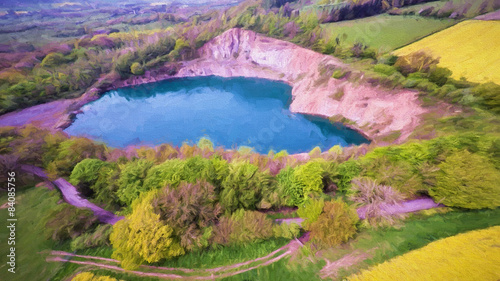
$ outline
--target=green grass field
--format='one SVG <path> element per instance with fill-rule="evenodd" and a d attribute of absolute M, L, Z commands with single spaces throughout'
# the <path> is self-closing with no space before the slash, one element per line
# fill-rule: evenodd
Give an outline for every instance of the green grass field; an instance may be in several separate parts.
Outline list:
<path fill-rule="evenodd" d="M 22 281 L 29 280 L 34 280 L 35 276 L 37 280 L 49 280 L 62 266 L 62 264 L 45 262 L 45 256 L 39 252 L 53 248 L 57 245 L 48 240 L 45 240 L 44 229 L 40 222 L 47 213 L 56 206 L 59 197 L 55 191 L 51 192 L 44 188 L 30 188 L 18 193 L 16 197 L 17 201 L 16 208 L 16 215 L 18 220 L 16 224 L 16 273 L 13 274 L 7 271 L 6 256 L 10 247 L 7 243 L 8 232 L 6 227 L 8 215 L 7 209 L 0 209 L 0 220 L 2 224 L 0 234 L 0 269 L 0 280 Z"/>
<path fill-rule="evenodd" d="M 379 49 L 386 51 L 390 51 L 413 42 L 417 40 L 433 33 L 444 29 L 456 23 L 456 20 L 426 18 L 418 16 L 395 16 L 385 14 L 356 20 L 322 24 L 324 38 L 334 38 L 339 37 L 343 44 L 351 45 L 357 42 Z"/>

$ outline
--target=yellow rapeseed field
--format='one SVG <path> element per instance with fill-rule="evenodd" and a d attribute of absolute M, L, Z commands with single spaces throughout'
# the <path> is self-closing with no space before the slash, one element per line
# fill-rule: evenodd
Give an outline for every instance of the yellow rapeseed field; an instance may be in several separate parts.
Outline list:
<path fill-rule="evenodd" d="M 395 55 L 404 55 L 418 51 L 424 51 L 435 57 L 440 57 L 440 66 L 449 68 L 453 73 L 452 77 L 456 79 L 464 77 L 470 81 L 479 83 L 491 81 L 500 84 L 500 21 L 490 21 L 468 20 L 449 28 L 395 51 Z"/>
<path fill-rule="evenodd" d="M 480 280 L 485 281 L 495 281 L 500 280 L 500 226 L 495 226 L 487 229 L 465 233 L 433 242 L 422 248 L 408 253 L 378 265 L 367 271 L 364 271 L 357 275 L 350 276 L 347 280 L 354 281 L 402 280 L 409 281 L 413 280 L 418 281 L 458 280 L 465 281 L 467 280 L 474 281 Z"/>

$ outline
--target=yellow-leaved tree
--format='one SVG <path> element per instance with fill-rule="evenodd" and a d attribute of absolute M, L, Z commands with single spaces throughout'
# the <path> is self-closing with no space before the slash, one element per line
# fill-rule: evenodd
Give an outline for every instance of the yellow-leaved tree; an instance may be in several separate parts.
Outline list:
<path fill-rule="evenodd" d="M 162 259 L 183 255 L 185 252 L 177 240 L 173 235 L 174 231 L 170 226 L 165 224 L 160 220 L 160 216 L 154 213 L 151 202 L 157 192 L 155 189 L 133 202 L 133 212 L 123 220 L 117 222 L 113 227 L 113 231 L 110 236 L 110 240 L 113 246 L 114 251 L 112 257 L 121 261 L 122 267 L 129 270 L 133 270 L 145 262 L 151 263 L 160 261 Z"/>

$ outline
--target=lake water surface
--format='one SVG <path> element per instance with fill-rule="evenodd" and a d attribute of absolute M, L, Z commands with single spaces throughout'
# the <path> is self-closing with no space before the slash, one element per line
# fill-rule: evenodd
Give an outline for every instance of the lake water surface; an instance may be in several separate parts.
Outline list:
<path fill-rule="evenodd" d="M 276 151 L 286 150 L 290 153 L 306 152 L 317 146 L 324 150 L 338 144 L 344 146 L 368 142 L 360 134 L 339 124 L 331 125 L 328 120 L 290 112 L 288 107 L 291 102 L 291 87 L 283 83 L 269 80 L 249 78 L 225 78 L 210 76 L 169 80 L 110 91 L 97 100 L 86 105 L 82 109 L 83 113 L 78 114 L 72 125 L 64 130 L 71 135 L 86 136 L 96 140 L 101 140 L 114 147 L 143 144 L 154 145 L 165 143 L 180 145 L 184 142 L 195 143 L 202 137 L 208 138 L 217 146 L 232 148 L 239 146 L 252 146 L 257 152 L 266 153 L 272 149 Z"/>

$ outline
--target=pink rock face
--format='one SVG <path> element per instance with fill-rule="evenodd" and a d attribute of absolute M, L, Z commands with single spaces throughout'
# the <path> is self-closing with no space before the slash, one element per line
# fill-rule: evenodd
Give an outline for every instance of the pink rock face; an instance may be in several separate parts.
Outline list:
<path fill-rule="evenodd" d="M 349 71 L 349 67 L 338 59 L 306 49 L 285 41 L 265 37 L 254 32 L 235 28 L 227 31 L 206 44 L 198 51 L 200 58 L 191 62 L 187 62 L 176 77 L 214 75 L 226 77 L 242 76 L 263 78 L 283 81 L 293 86 L 292 94 L 294 99 L 290 107 L 291 111 L 300 113 L 316 115 L 327 117 L 339 115 L 355 122 L 353 127 L 365 133 L 371 138 L 381 136 L 396 131 L 401 131 L 400 142 L 408 137 L 420 120 L 419 115 L 426 112 L 419 104 L 416 93 L 412 91 L 390 91 L 366 84 L 356 85 L 346 80 L 324 77 L 323 69 L 330 68 L 341 69 Z M 340 99 L 335 99 L 330 96 L 341 90 L 343 94 Z"/>

